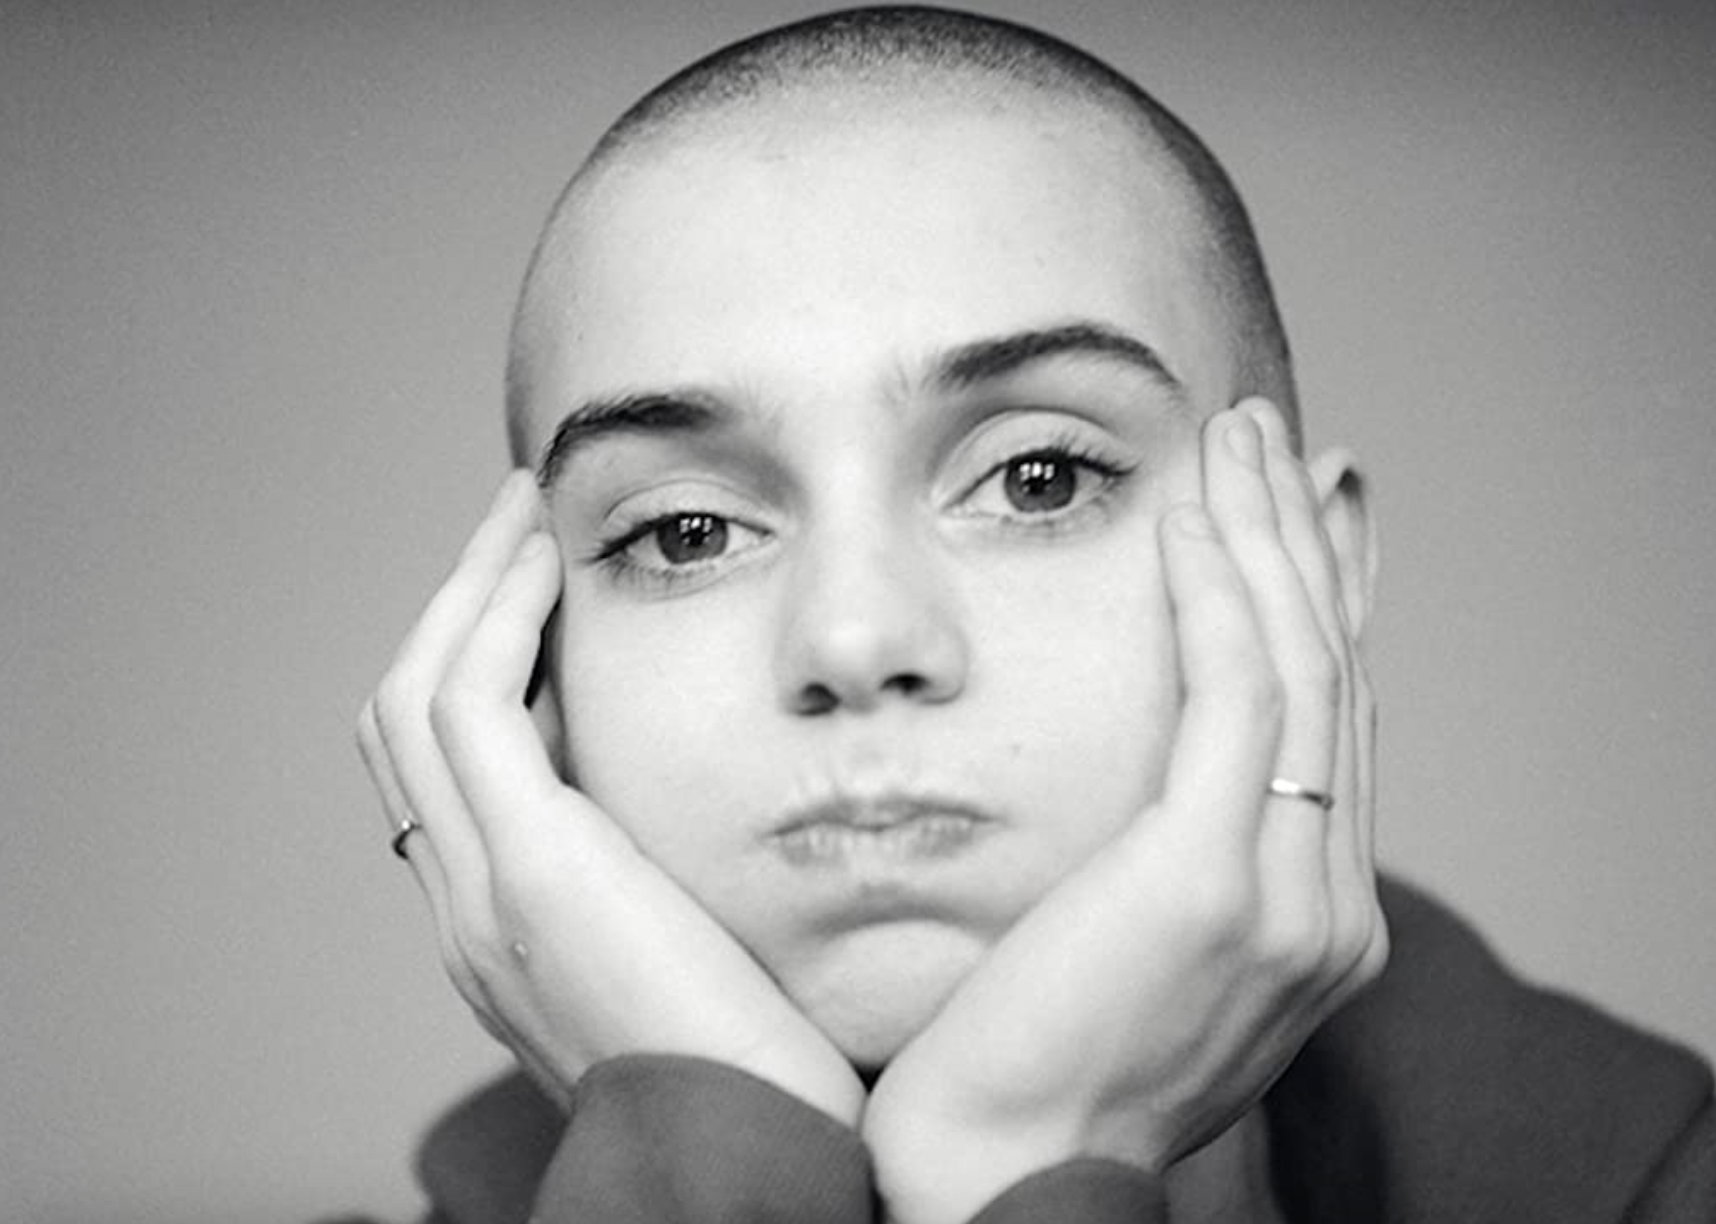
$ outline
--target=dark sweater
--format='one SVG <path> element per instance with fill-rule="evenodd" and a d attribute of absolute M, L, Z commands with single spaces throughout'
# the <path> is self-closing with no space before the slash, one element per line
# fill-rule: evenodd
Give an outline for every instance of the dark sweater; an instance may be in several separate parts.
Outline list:
<path fill-rule="evenodd" d="M 1396 881 L 1381 889 L 1394 944 L 1390 966 L 1373 987 L 1324 1025 L 1265 1099 L 1276 1193 L 1292 1224 L 1619 1224 L 1716 1224 L 1716 1114 L 1709 1071 L 1696 1057 L 1559 994 L 1528 987 L 1509 975 L 1474 933 L 1437 903 Z M 855 1132 L 783 1092 L 732 1068 L 695 1059 L 640 1055 L 599 1064 L 580 1083 L 570 1123 L 519 1076 L 508 1077 L 475 1093 L 435 1125 L 419 1155 L 419 1172 L 434 1205 L 430 1224 L 653 1224 L 758 1221 L 804 1224 L 870 1224 L 876 1215 L 865 1149 Z M 1110 1161 L 1074 1161 L 1028 1178 L 987 1206 L 974 1224 L 1115 1224 L 1166 1219 L 1161 1186 L 1142 1171 Z"/>

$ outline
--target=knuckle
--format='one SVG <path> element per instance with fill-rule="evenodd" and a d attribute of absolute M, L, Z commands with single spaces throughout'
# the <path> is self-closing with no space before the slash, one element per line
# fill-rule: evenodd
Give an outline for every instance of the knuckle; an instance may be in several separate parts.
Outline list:
<path fill-rule="evenodd" d="M 1287 703 L 1286 689 L 1278 673 L 1271 667 L 1262 664 L 1242 669 L 1237 675 L 1232 686 L 1232 701 L 1237 717 L 1251 727 L 1263 729 L 1278 727 L 1284 719 Z"/>
<path fill-rule="evenodd" d="M 1332 651 L 1326 645 L 1307 653 L 1296 665 L 1296 683 L 1322 705 L 1327 707 L 1338 706 L 1343 697 L 1344 683 L 1343 669 Z"/>
<path fill-rule="evenodd" d="M 491 881 L 496 917 L 503 928 L 525 937 L 537 927 L 537 917 L 551 906 L 563 888 L 565 878 L 557 856 L 510 856 L 491 865 Z"/>
<path fill-rule="evenodd" d="M 493 922 L 456 915 L 451 925 L 449 941 L 454 951 L 453 959 L 463 972 L 482 990 L 486 990 L 486 984 L 498 980 L 505 963 Z"/>
<path fill-rule="evenodd" d="M 1360 972 L 1363 959 L 1372 940 L 1372 921 L 1368 909 L 1337 916 L 1332 926 L 1329 942 L 1329 960 L 1340 977 L 1350 977 Z"/>
<path fill-rule="evenodd" d="M 465 996 L 465 1000 L 475 1019 L 491 1039 L 503 1045 L 510 1045 L 510 1036 L 504 1024 L 490 1009 L 490 1005 L 487 999 L 481 996 L 475 997 Z"/>
<path fill-rule="evenodd" d="M 417 685 L 397 672 L 389 672 L 381 681 L 372 700 L 376 724 L 383 738 L 387 738 L 408 726 L 422 708 L 423 700 Z"/>
<path fill-rule="evenodd" d="M 1257 920 L 1258 902 L 1254 886 L 1240 871 L 1200 873 L 1183 883 L 1176 898 L 1175 911 L 1183 925 L 1214 946 L 1226 947 L 1239 944 L 1250 938 Z"/>
<path fill-rule="evenodd" d="M 486 1014 L 486 998 L 480 986 L 468 966 L 461 963 L 446 963 L 445 968 L 449 979 L 460 997 L 477 1017 L 482 1021 Z"/>
<path fill-rule="evenodd" d="M 485 993 L 474 969 L 453 936 L 449 933 L 442 941 L 442 957 L 444 970 L 460 996 L 473 1008 L 478 1008 L 485 999 Z"/>
<path fill-rule="evenodd" d="M 1295 907 L 1279 916 L 1260 938 L 1260 958 L 1280 980 L 1298 983 L 1318 977 L 1328 964 L 1331 944 L 1331 921 L 1321 906 L 1304 905 Z"/>
<path fill-rule="evenodd" d="M 437 737 L 443 741 L 457 736 L 471 715 L 476 698 L 470 689 L 453 678 L 448 678 L 428 700 L 428 716 L 430 724 Z"/>
<path fill-rule="evenodd" d="M 1386 922 L 1375 908 L 1362 924 L 1358 924 L 1354 933 L 1344 944 L 1339 962 L 1341 982 L 1345 993 L 1352 994 L 1365 988 L 1379 977 L 1388 963 L 1390 951 L 1390 942 Z"/>
<path fill-rule="evenodd" d="M 1369 938 L 1357 964 L 1354 976 L 1362 984 L 1369 984 L 1380 976 L 1388 964 L 1392 950 L 1390 933 L 1387 921 L 1381 910 L 1376 908 L 1370 929 Z"/>
<path fill-rule="evenodd" d="M 355 720 L 355 739 L 360 752 L 366 761 L 375 760 L 381 748 L 380 734 L 376 716 L 374 698 L 372 697 L 364 702 Z"/>

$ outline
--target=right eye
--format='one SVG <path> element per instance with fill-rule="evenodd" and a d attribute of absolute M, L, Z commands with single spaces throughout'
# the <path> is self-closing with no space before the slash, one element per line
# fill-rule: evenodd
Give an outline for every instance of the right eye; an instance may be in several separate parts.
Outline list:
<path fill-rule="evenodd" d="M 668 564 L 677 565 L 712 560 L 723 554 L 727 548 L 729 531 L 727 519 L 708 513 L 697 512 L 677 515 L 656 522 L 647 537 Z"/>
<path fill-rule="evenodd" d="M 658 516 L 641 522 L 602 547 L 597 559 L 622 579 L 669 583 L 717 569 L 725 562 L 765 543 L 769 535 L 764 531 L 728 517 L 701 510 L 689 510 Z"/>

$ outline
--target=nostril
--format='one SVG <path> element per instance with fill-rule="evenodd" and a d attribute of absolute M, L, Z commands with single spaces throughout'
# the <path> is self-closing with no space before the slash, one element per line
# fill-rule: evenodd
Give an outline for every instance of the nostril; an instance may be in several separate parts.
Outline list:
<path fill-rule="evenodd" d="M 922 694 L 930 685 L 924 676 L 914 673 L 903 673 L 888 678 L 882 686 L 885 691 L 891 691 L 903 696 L 912 697 Z"/>
<path fill-rule="evenodd" d="M 879 696 L 890 695 L 910 700 L 925 697 L 933 687 L 926 677 L 917 673 L 900 673 L 888 677 L 872 690 L 856 687 L 849 691 L 824 682 L 811 682 L 798 691 L 795 709 L 801 715 L 821 715 L 830 713 L 842 707 L 870 708 Z"/>
<path fill-rule="evenodd" d="M 821 683 L 812 683 L 803 687 L 798 696 L 797 709 L 800 714 L 809 715 L 817 715 L 829 713 L 839 705 L 839 699 L 830 687 Z"/>

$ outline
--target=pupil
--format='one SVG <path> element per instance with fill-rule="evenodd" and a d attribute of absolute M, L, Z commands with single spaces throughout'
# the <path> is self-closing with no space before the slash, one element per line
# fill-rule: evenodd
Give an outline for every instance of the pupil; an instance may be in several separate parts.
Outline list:
<path fill-rule="evenodd" d="M 680 515 L 657 528 L 655 535 L 657 544 L 666 560 L 675 564 L 685 564 L 718 557 L 725 549 L 727 538 L 727 526 L 725 521 L 717 516 L 704 513 Z"/>
<path fill-rule="evenodd" d="M 1007 468 L 1004 478 L 1004 491 L 1010 503 L 1019 511 L 1041 513 L 1060 509 L 1070 504 L 1075 491 L 1076 475 L 1073 465 L 1060 456 L 1049 454 L 1037 454 L 1019 457 Z"/>

